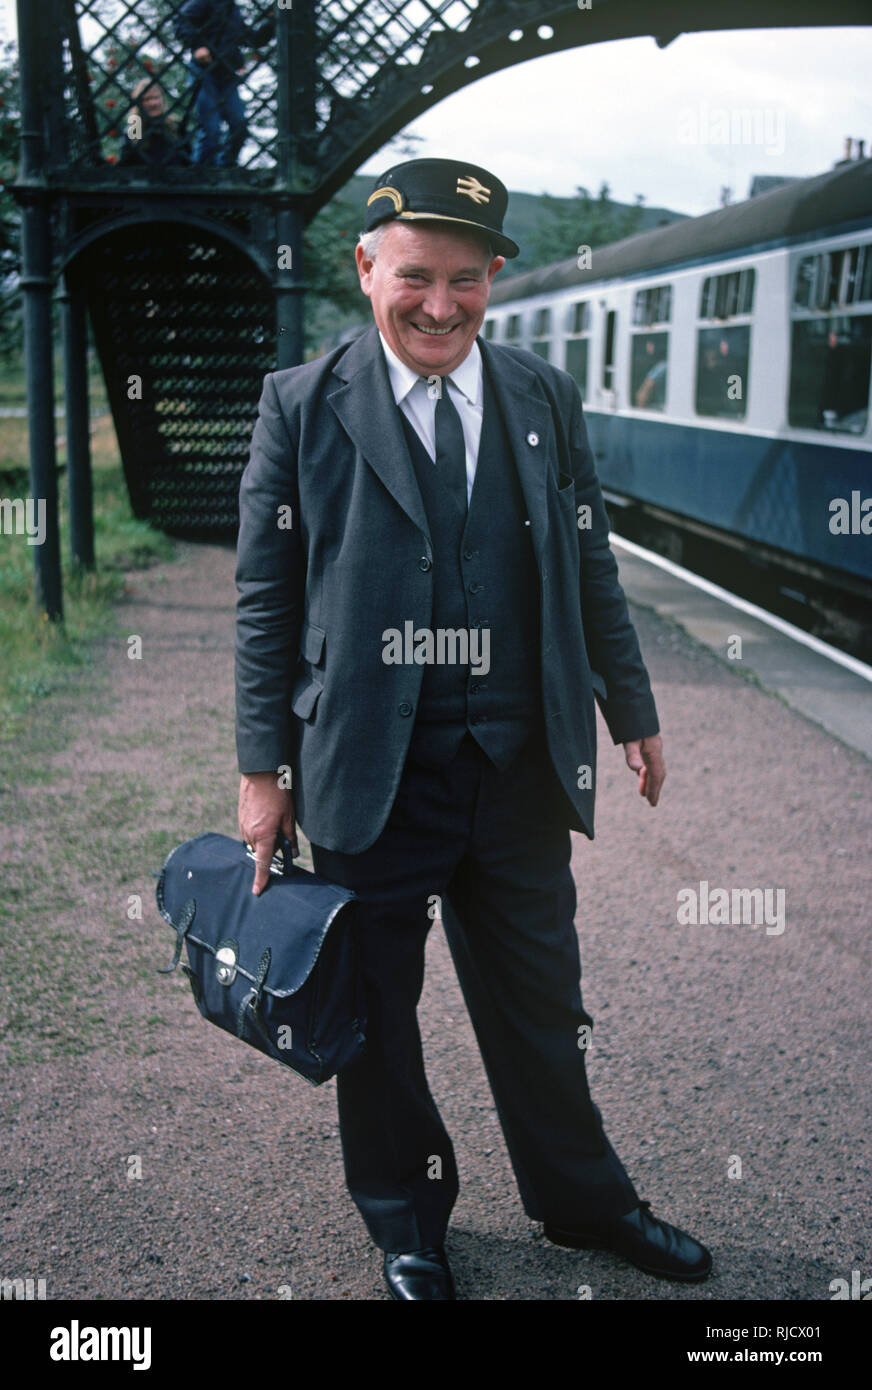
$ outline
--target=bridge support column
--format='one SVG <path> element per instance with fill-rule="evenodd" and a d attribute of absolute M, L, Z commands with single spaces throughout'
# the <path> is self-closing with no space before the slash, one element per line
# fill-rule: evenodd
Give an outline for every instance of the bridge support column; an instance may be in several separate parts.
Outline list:
<path fill-rule="evenodd" d="M 30 493 L 44 533 L 42 543 L 34 546 L 35 582 L 36 601 L 51 620 L 60 620 L 63 616 L 56 449 L 55 444 L 55 408 L 52 318 L 51 306 L 52 290 L 48 201 L 46 195 L 38 194 L 23 201 L 22 218 L 22 274 L 24 341 L 26 368 L 29 439 Z"/>
<path fill-rule="evenodd" d="M 65 280 L 60 296 L 63 338 L 67 455 L 71 550 L 73 563 L 88 571 L 95 568 L 92 473 L 91 462 L 88 372 L 88 338 L 85 302 L 81 288 Z"/>
<path fill-rule="evenodd" d="M 15 195 L 22 209 L 21 223 L 23 315 L 29 434 L 30 488 L 43 543 L 34 545 L 36 601 L 51 620 L 59 620 L 63 617 L 54 408 L 50 196 L 44 182 L 44 117 L 41 88 L 45 69 L 44 56 L 45 41 L 38 32 L 41 21 L 35 5 L 20 0 L 17 6 L 21 80 L 21 160 Z"/>

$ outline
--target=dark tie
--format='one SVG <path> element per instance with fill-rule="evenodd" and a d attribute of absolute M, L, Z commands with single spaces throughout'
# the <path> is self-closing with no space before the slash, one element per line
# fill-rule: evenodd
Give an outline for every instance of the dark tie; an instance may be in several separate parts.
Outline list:
<path fill-rule="evenodd" d="M 435 413 L 435 428 L 436 468 L 465 514 L 467 510 L 467 491 L 466 452 L 462 426 L 459 414 L 450 398 L 447 376 L 442 378 L 442 389 L 437 399 Z"/>

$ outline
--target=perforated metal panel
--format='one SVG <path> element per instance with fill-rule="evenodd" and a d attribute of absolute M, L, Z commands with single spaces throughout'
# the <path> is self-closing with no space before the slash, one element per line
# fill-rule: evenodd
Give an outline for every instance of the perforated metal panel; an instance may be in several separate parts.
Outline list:
<path fill-rule="evenodd" d="M 74 271 L 88 286 L 92 321 L 106 379 L 134 510 L 161 527 L 179 533 L 234 534 L 238 523 L 238 482 L 246 462 L 264 374 L 274 367 L 275 313 L 271 286 L 242 251 L 215 236 L 177 222 L 131 226 L 105 237 L 76 261 Z"/>

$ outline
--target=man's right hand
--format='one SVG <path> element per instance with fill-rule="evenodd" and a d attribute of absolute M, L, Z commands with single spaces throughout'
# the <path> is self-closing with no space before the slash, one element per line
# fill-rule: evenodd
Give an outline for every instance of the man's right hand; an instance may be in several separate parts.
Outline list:
<path fill-rule="evenodd" d="M 277 772 L 270 771 L 241 775 L 238 814 L 240 832 L 245 843 L 253 848 L 257 865 L 252 893 L 259 895 L 269 882 L 269 868 L 278 839 L 283 835 L 290 842 L 293 858 L 299 854 L 295 825 L 295 809 L 291 792 L 279 785 Z"/>
<path fill-rule="evenodd" d="M 200 47 L 194 51 L 193 55 L 194 59 L 200 66 L 205 67 L 209 66 L 212 61 L 212 55 L 208 47 Z"/>

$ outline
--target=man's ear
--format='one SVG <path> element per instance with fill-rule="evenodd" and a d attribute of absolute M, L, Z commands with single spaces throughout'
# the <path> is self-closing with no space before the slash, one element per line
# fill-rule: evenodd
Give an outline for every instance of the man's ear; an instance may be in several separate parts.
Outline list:
<path fill-rule="evenodd" d="M 493 280 L 495 274 L 499 272 L 505 264 L 505 257 L 498 255 L 490 263 L 488 270 L 488 278 L 489 282 Z"/>
<path fill-rule="evenodd" d="M 371 286 L 374 264 L 374 260 L 365 256 L 362 246 L 358 244 L 355 248 L 355 259 L 362 291 L 368 296 L 371 294 Z"/>

